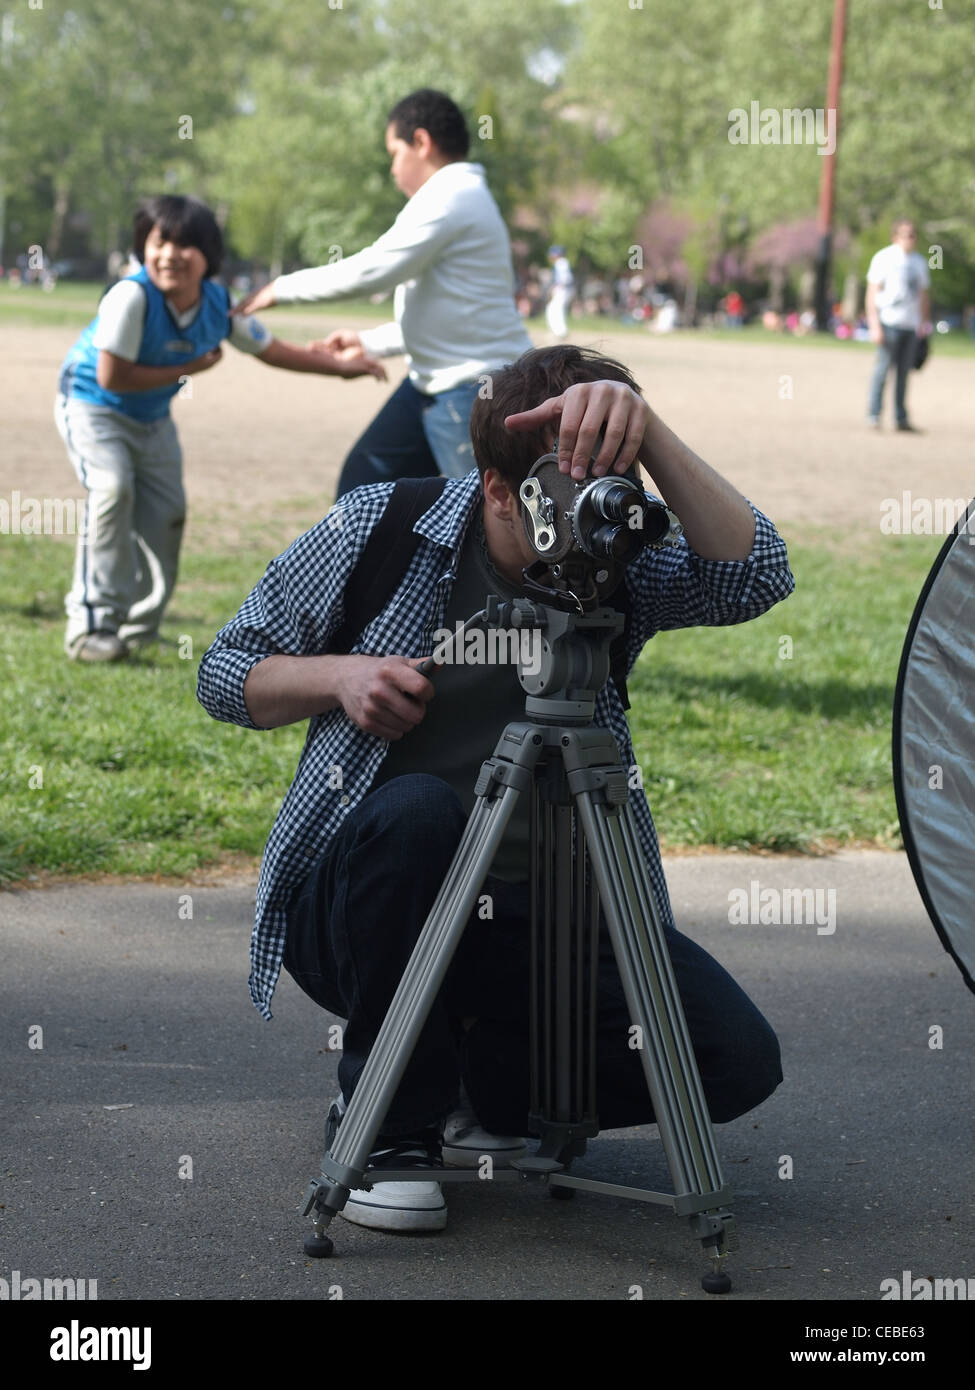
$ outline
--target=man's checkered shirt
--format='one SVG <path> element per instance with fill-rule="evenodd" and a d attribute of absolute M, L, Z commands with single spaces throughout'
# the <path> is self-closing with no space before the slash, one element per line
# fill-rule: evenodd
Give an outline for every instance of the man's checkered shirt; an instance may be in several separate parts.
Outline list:
<path fill-rule="evenodd" d="M 200 663 L 197 698 L 214 718 L 256 729 L 243 699 L 244 681 L 251 668 L 271 654 L 322 655 L 344 618 L 343 597 L 347 580 L 388 500 L 393 483 L 364 486 L 344 496 L 323 519 L 272 562 L 235 617 L 218 634 Z M 327 848 L 343 819 L 366 795 L 390 745 L 353 724 L 340 705 L 312 718 L 295 776 L 270 833 L 261 867 L 251 948 L 250 995 L 264 1018 L 271 1019 L 270 1003 L 283 959 L 288 901 Z M 734 624 L 759 615 L 793 591 L 785 546 L 771 522 L 754 508 L 757 528 L 752 553 L 743 561 L 706 560 L 695 554 L 683 539 L 678 547 L 643 551 L 624 571 L 632 603 L 626 644 L 628 671 L 655 631 L 689 626 Z M 448 480 L 440 497 L 413 527 L 423 539 L 386 608 L 361 632 L 352 652 L 422 658 L 433 650 L 433 632 L 442 627 L 462 544 L 481 491 L 476 470 L 461 480 Z M 636 824 L 665 923 L 673 922 L 654 826 L 643 791 L 631 794 Z M 597 698 L 594 723 L 611 730 L 618 742 L 624 767 L 636 765 L 625 714 L 614 683 L 608 682 Z"/>

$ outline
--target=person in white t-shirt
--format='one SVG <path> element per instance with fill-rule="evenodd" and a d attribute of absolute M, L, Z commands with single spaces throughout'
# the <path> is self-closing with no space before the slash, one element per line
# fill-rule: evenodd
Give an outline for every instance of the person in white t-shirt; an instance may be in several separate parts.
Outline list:
<path fill-rule="evenodd" d="M 393 180 L 408 201 L 390 228 L 370 246 L 335 263 L 281 276 L 241 301 L 234 314 L 261 312 L 281 303 L 324 301 L 394 289 L 394 321 L 363 333 L 337 329 L 321 344 L 347 361 L 359 361 L 365 352 L 381 357 L 405 353 L 409 374 L 347 455 L 335 496 L 361 485 L 407 477 L 437 476 L 462 477 L 475 466 L 469 434 L 470 411 L 479 391 L 488 388 L 490 374 L 516 359 L 533 346 L 517 312 L 509 236 L 480 164 L 468 162 L 469 136 L 462 112 L 446 94 L 424 88 L 403 98 L 388 114 L 385 138 Z"/>
<path fill-rule="evenodd" d="M 916 251 L 917 235 L 915 224 L 907 219 L 899 219 L 892 227 L 892 244 L 873 255 L 867 275 L 866 311 L 871 340 L 879 346 L 869 394 L 868 423 L 874 428 L 880 428 L 883 393 L 888 372 L 893 365 L 896 371 L 895 400 L 896 428 L 901 431 L 917 432 L 908 419 L 906 404 L 907 379 L 914 362 L 918 338 L 931 333 L 929 289 L 930 278 L 926 260 Z"/>

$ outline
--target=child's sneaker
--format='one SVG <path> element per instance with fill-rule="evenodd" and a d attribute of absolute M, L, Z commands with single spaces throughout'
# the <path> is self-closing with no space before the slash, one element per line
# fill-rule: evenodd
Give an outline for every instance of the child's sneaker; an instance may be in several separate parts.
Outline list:
<path fill-rule="evenodd" d="M 127 648 L 114 632 L 97 631 L 89 634 L 82 634 L 66 646 L 67 654 L 70 659 L 88 663 L 113 661 L 124 659 L 128 654 Z"/>

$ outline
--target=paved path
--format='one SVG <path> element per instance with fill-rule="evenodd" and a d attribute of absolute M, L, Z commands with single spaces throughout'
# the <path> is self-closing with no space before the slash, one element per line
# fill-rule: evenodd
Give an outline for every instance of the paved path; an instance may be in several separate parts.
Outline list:
<path fill-rule="evenodd" d="M 637 1284 L 647 1299 L 700 1299 L 701 1260 L 684 1224 L 662 1208 L 591 1195 L 555 1203 L 539 1188 L 497 1184 L 451 1187 L 449 1229 L 437 1236 L 397 1238 L 334 1222 L 338 1257 L 320 1263 L 303 1257 L 297 1203 L 318 1162 L 323 1108 L 335 1089 L 336 1054 L 327 1051 L 329 1020 L 283 976 L 270 1026 L 251 1007 L 244 982 L 253 885 L 241 882 L 217 887 L 75 885 L 0 895 L 4 963 L 0 1031 L 3 1109 L 0 1276 L 97 1278 L 98 1299 L 324 1299 L 337 1284 L 346 1299 L 626 1299 Z M 878 1299 L 884 1278 L 973 1276 L 972 1058 L 975 1047 L 975 1002 L 925 917 L 904 856 L 852 852 L 825 859 L 681 856 L 666 865 L 679 924 L 727 965 L 766 1013 L 782 1040 L 787 1081 L 765 1106 L 716 1132 L 728 1179 L 734 1187 L 741 1248 L 730 1264 L 738 1300 Z M 808 888 L 835 892 L 835 932 L 809 925 L 730 925 L 729 894 L 754 882 L 762 889 Z M 670 1177 L 654 1130 L 615 1131 L 594 1141 L 578 1172 L 665 1190 Z M 192 920 L 179 917 L 184 893 L 192 894 Z M 34 1025 L 43 1028 L 43 1048 L 29 1047 Z M 940 1050 L 928 1046 L 935 1025 L 944 1031 Z"/>

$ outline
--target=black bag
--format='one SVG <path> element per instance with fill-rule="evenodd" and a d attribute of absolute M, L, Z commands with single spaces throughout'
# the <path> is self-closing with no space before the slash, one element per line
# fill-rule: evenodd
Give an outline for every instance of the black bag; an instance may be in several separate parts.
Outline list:
<path fill-rule="evenodd" d="M 912 366 L 915 370 L 920 370 L 928 358 L 930 349 L 930 335 L 925 336 L 917 336 L 913 361 Z"/>
<path fill-rule="evenodd" d="M 416 522 L 434 503 L 441 494 L 447 479 L 439 478 L 403 479 L 396 482 L 383 515 L 373 530 L 356 565 L 348 578 L 344 595 L 344 620 L 334 635 L 329 647 L 332 653 L 346 653 L 369 622 L 383 609 L 405 573 L 422 539 L 413 529 Z M 630 708 L 626 680 L 626 628 L 611 646 L 611 678 L 616 686 L 625 710 Z M 630 607 L 629 595 L 624 580 L 613 594 L 611 606 L 629 619 Z"/>

